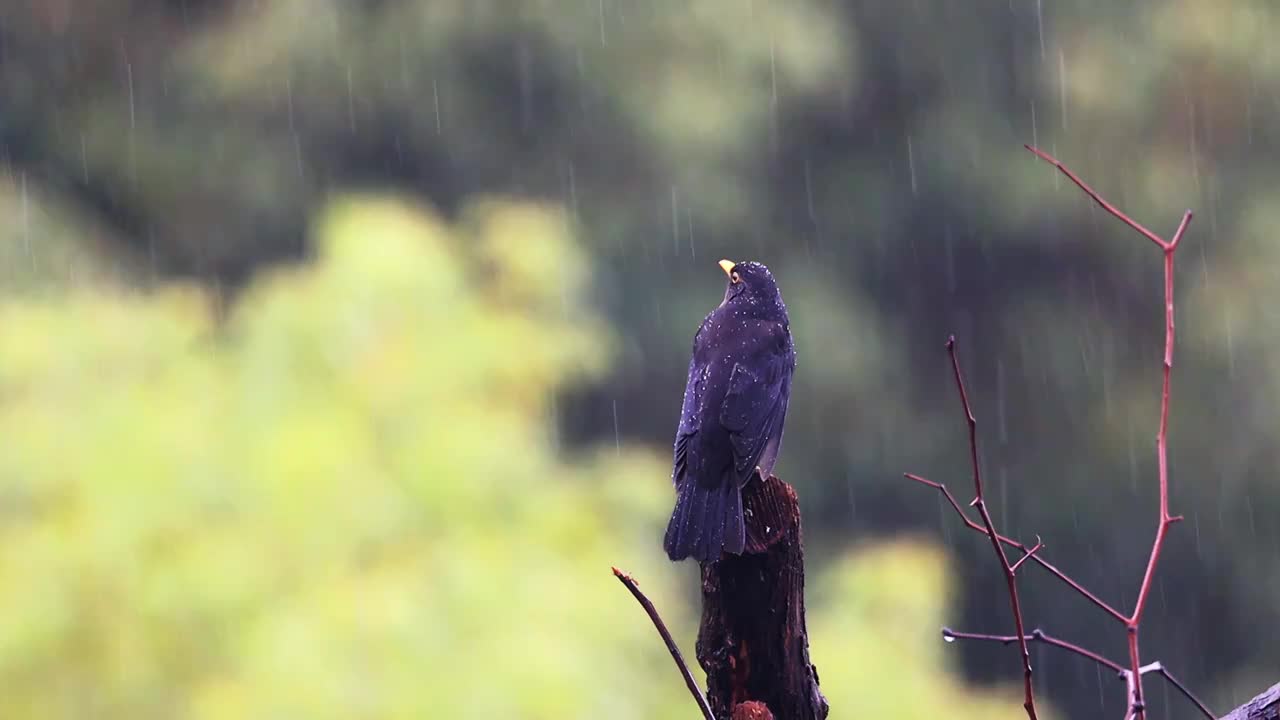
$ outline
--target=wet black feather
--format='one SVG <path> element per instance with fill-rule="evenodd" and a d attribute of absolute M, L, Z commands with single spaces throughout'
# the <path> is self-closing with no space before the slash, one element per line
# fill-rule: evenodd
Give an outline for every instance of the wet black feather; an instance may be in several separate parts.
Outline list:
<path fill-rule="evenodd" d="M 723 552 L 741 554 L 746 543 L 740 489 L 755 476 L 757 466 L 766 478 L 772 471 L 780 448 L 796 357 L 786 309 L 771 272 L 761 263 L 747 262 L 733 265 L 741 281 L 728 283 L 723 302 L 706 317 L 695 335 L 674 452 L 673 477 L 678 496 L 664 540 L 664 547 L 672 561 L 692 557 L 703 562 L 718 560 Z"/>

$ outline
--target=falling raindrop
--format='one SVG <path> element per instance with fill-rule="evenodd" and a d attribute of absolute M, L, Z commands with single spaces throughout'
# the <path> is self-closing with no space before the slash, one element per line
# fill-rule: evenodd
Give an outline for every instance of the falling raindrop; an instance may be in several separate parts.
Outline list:
<path fill-rule="evenodd" d="M 1246 144 L 1251 146 L 1253 142 L 1254 121 L 1253 112 L 1253 98 L 1256 87 L 1256 80 L 1252 73 L 1250 73 L 1250 87 L 1245 99 Z"/>
<path fill-rule="evenodd" d="M 299 178 L 301 178 L 303 174 L 303 167 L 301 141 L 299 135 L 294 134 L 292 139 L 293 141 L 293 145 L 296 171 Z"/>
<path fill-rule="evenodd" d="M 1251 495 L 1245 494 L 1245 502 L 1248 512 L 1250 533 L 1251 537 L 1256 537 L 1257 533 L 1254 503 Z"/>
<path fill-rule="evenodd" d="M 567 207 L 573 220 L 577 220 L 579 216 L 578 200 L 577 195 L 575 165 L 571 159 L 566 162 L 566 177 Z"/>
<path fill-rule="evenodd" d="M 673 243 L 675 254 L 678 258 L 680 246 L 679 241 L 680 232 L 679 203 L 677 186 L 671 185 L 671 205 L 672 221 Z"/>
<path fill-rule="evenodd" d="M 1038 147 L 1038 131 L 1037 124 L 1035 103 L 1033 99 L 1030 103 L 1031 123 L 1032 145 L 1034 147 Z"/>
<path fill-rule="evenodd" d="M 957 276 L 954 251 L 954 246 L 951 228 L 949 224 L 944 227 L 944 246 L 947 264 L 948 292 L 954 294 L 957 289 Z"/>
<path fill-rule="evenodd" d="M 1045 62 L 1046 52 L 1044 34 L 1042 0 L 1037 0 L 1036 4 L 1037 26 L 1040 48 L 1041 62 Z"/>
<path fill-rule="evenodd" d="M 1234 348 L 1234 341 L 1233 324 L 1229 302 L 1224 304 L 1223 310 L 1226 348 L 1228 361 L 1228 369 L 1229 377 L 1234 378 L 1236 366 Z"/>
<path fill-rule="evenodd" d="M 121 44 L 121 53 L 124 57 L 128 91 L 130 125 L 128 139 L 128 176 L 131 185 L 136 187 L 138 178 L 137 172 L 136 141 L 135 135 L 136 123 L 135 98 L 132 65 L 128 58 L 127 52 L 122 39 Z"/>
<path fill-rule="evenodd" d="M 1191 167 L 1192 178 L 1198 191 L 1200 187 L 1200 176 L 1197 145 L 1196 138 L 1196 113 L 1195 104 L 1192 98 L 1188 95 L 1186 99 L 1188 116 L 1188 146 L 1189 160 Z"/>
<path fill-rule="evenodd" d="M 917 181 L 914 160 L 913 145 L 911 135 L 907 134 L 907 145 L 908 163 L 911 189 L 913 196 L 917 195 Z"/>
<path fill-rule="evenodd" d="M 136 118 L 135 99 L 134 82 L 132 70 L 132 64 L 126 57 L 125 66 L 127 79 L 130 123 L 130 131 L 136 130 Z"/>
<path fill-rule="evenodd" d="M 1111 356 L 1112 350 L 1112 343 L 1107 337 L 1103 341 L 1101 376 L 1101 391 L 1104 415 L 1108 418 L 1112 417 L 1114 410 L 1112 399 L 1113 368 Z"/>
<path fill-rule="evenodd" d="M 810 158 L 806 158 L 804 164 L 804 171 L 808 216 L 811 222 L 816 222 L 816 216 L 814 204 L 812 181 L 811 166 Z"/>
<path fill-rule="evenodd" d="M 82 131 L 79 136 L 80 146 L 80 155 L 82 175 L 82 181 L 87 184 L 89 180 L 88 170 L 86 142 L 84 133 Z"/>
<path fill-rule="evenodd" d="M 288 125 L 291 136 L 294 153 L 295 167 L 298 178 L 301 179 L 303 175 L 303 169 L 300 137 L 295 125 L 294 108 L 291 78 L 286 77 L 285 81 L 286 93 L 286 101 Z"/>
<path fill-rule="evenodd" d="M 620 429 L 617 408 L 617 401 L 615 398 L 612 403 L 613 426 L 615 438 L 615 451 L 617 455 L 620 455 Z"/>
<path fill-rule="evenodd" d="M 352 69 L 349 63 L 346 67 L 346 80 L 349 132 L 354 135 L 356 132 L 356 122 L 354 104 L 354 93 Z"/>
<path fill-rule="evenodd" d="M 1062 129 L 1065 131 L 1068 125 L 1067 120 L 1067 73 L 1065 59 L 1065 52 L 1059 48 L 1058 58 L 1059 64 L 1060 105 Z"/>
<path fill-rule="evenodd" d="M 1094 665 L 1097 684 L 1098 696 L 1098 704 L 1100 709 L 1105 707 L 1105 695 L 1103 686 L 1104 684 L 1102 674 L 1101 665 L 1095 663 Z"/>
<path fill-rule="evenodd" d="M 602 46 L 607 46 L 605 27 L 605 13 L 604 0 L 598 0 L 599 37 Z"/>
<path fill-rule="evenodd" d="M 778 101 L 777 76 L 776 65 L 776 51 L 772 31 L 770 31 L 769 38 L 770 66 L 771 96 L 771 103 L 776 108 Z"/>
<path fill-rule="evenodd" d="M 29 206 L 27 182 L 27 176 L 24 171 L 20 175 L 21 203 L 21 217 L 22 233 L 24 248 L 33 271 L 35 270 L 35 260 L 31 245 L 30 234 Z"/>
<path fill-rule="evenodd" d="M 435 129 L 437 134 L 442 133 L 441 103 L 437 79 L 433 74 L 432 83 L 433 104 L 435 123 Z"/>
<path fill-rule="evenodd" d="M 694 238 L 693 224 L 691 207 L 686 204 L 685 210 L 686 220 L 686 235 L 688 240 L 691 258 L 696 259 L 696 252 Z"/>

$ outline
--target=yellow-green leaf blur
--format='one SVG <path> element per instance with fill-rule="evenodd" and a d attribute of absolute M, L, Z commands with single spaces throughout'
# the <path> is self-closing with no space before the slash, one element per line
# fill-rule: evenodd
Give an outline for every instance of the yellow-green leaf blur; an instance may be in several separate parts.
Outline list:
<path fill-rule="evenodd" d="M 382 196 L 352 196 L 334 201 L 313 224 L 319 250 L 312 262 L 260 277 L 220 316 L 212 295 L 176 284 L 143 292 L 91 285 L 57 294 L 9 293 L 0 303 L 0 676 L 4 718 L 678 718 L 696 712 L 652 626 L 608 571 L 613 563 L 635 573 L 692 657 L 695 623 L 688 567 L 667 564 L 659 542 L 671 496 L 667 457 L 626 446 L 571 453 L 560 448 L 553 423 L 555 396 L 567 382 L 602 373 L 610 359 L 610 336 L 592 306 L 589 267 L 562 209 L 498 200 L 471 205 L 452 223 L 406 201 Z M 938 638 L 948 595 L 942 555 L 925 545 L 900 545 L 852 556 L 812 583 L 812 652 L 835 716 L 1019 718 L 1016 692 L 990 696 L 963 689 Z"/>

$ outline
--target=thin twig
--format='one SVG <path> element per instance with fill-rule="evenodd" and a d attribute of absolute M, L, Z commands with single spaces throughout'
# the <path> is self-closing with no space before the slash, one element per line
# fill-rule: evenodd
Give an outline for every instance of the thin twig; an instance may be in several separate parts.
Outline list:
<path fill-rule="evenodd" d="M 1032 557 L 1040 550 L 1044 547 L 1044 543 L 1037 534 L 1037 543 L 1029 550 L 1027 550 L 1023 556 L 1011 566 L 1011 572 L 1015 573 L 1024 562 Z"/>
<path fill-rule="evenodd" d="M 631 593 L 647 613 L 665 644 L 691 693 L 706 720 L 716 720 L 707 700 L 700 687 L 695 680 L 673 639 L 655 607 L 639 588 L 635 580 L 628 574 L 614 567 L 612 572 Z"/>
<path fill-rule="evenodd" d="M 1127 617 L 1055 566 L 1046 560 L 1039 554 L 1031 555 L 1031 560 L 1039 565 L 1121 624 L 1127 623 Z M 946 485 L 911 473 L 904 473 L 904 477 L 915 482 L 937 489 L 946 499 L 959 516 L 967 528 L 983 534 L 987 533 L 982 525 L 974 522 L 967 516 Z M 1014 539 L 1000 534 L 999 539 L 1003 543 L 1026 553 L 1029 549 L 1026 545 Z"/>
<path fill-rule="evenodd" d="M 1210 720 L 1215 720 L 1218 716 L 1214 713 L 1180 681 L 1160 662 L 1156 661 L 1141 668 L 1141 674 L 1145 675 L 1150 672 L 1158 673 L 1200 710 L 1203 715 Z"/>
<path fill-rule="evenodd" d="M 1159 497 L 1159 514 L 1157 528 L 1132 614 L 1126 620 L 1126 626 L 1133 685 L 1131 704 L 1132 714 L 1137 720 L 1144 720 L 1145 714 L 1139 646 L 1139 627 L 1152 587 L 1155 572 L 1169 527 L 1183 517 L 1170 515 L 1169 506 L 1167 444 L 1171 381 L 1175 340 L 1174 305 L 1174 256 L 1193 216 L 1190 210 L 1186 210 L 1172 238 L 1167 241 L 1132 219 L 1099 196 L 1093 189 L 1055 158 L 1027 144 L 1028 150 L 1057 168 L 1109 213 L 1156 244 L 1163 252 L 1165 338 L 1163 359 L 1160 415 L 1156 442 Z"/>
<path fill-rule="evenodd" d="M 1023 145 L 1026 149 L 1054 166 L 1095 201 L 1102 208 L 1162 248 L 1166 246 L 1165 241 L 1147 228 L 1129 217 L 1104 199 L 1085 182 L 1055 158 L 1031 145 Z"/>
<path fill-rule="evenodd" d="M 1121 675 L 1127 674 L 1129 670 L 1120 664 L 1092 651 L 1077 645 L 1050 635 L 1037 628 L 1026 639 L 1030 642 L 1035 642 L 1060 648 L 1086 658 Z M 1017 641 L 1018 637 L 1010 635 L 996 635 L 955 631 L 949 628 L 943 628 L 942 633 L 944 639 L 974 640 L 979 641 L 995 642 L 1007 645 Z"/>
<path fill-rule="evenodd" d="M 1024 679 L 1024 707 L 1030 720 L 1037 720 L 1032 679 L 1032 669 L 1025 634 L 1014 569 L 1009 560 L 985 503 L 977 444 L 976 421 L 969 400 L 958 358 L 955 337 L 950 336 L 946 345 L 951 361 L 956 384 L 968 429 L 969 445 L 975 492 L 975 498 L 970 505 L 977 509 L 988 537 L 1005 576 L 1017 639 L 1020 648 Z M 1034 551 L 1028 551 L 1027 555 L 1032 555 Z"/>
<path fill-rule="evenodd" d="M 1090 660 L 1099 665 L 1117 673 L 1120 678 L 1127 680 L 1133 674 L 1130 669 L 1093 651 L 1051 635 L 1037 628 L 1026 638 L 1028 642 L 1035 642 L 1059 648 Z M 1208 720 L 1214 720 L 1217 716 L 1161 663 L 1157 661 L 1141 667 L 1141 674 L 1156 673 L 1160 675 L 1191 702 Z M 992 642 L 1008 645 L 1017 641 L 1017 637 L 1010 635 L 997 635 L 956 631 L 949 628 L 942 628 L 942 635 L 947 641 L 966 640 Z"/>
<path fill-rule="evenodd" d="M 1145 720 L 1146 710 L 1141 677 L 1146 672 L 1158 672 L 1168 680 L 1208 717 L 1214 717 L 1203 704 L 1158 663 L 1142 666 L 1139 649 L 1139 626 L 1154 583 L 1154 576 L 1169 527 L 1184 518 L 1169 513 L 1168 454 L 1168 422 L 1175 333 L 1174 312 L 1174 256 L 1193 216 L 1190 210 L 1186 211 L 1173 235 L 1167 241 L 1131 218 L 1103 198 L 1077 175 L 1052 156 L 1027 144 L 1027 149 L 1059 170 L 1101 207 L 1129 227 L 1157 245 L 1163 253 L 1165 338 L 1163 358 L 1160 415 L 1156 441 L 1159 500 L 1159 517 L 1154 539 L 1132 613 L 1127 616 L 1102 600 L 1036 554 L 1044 546 L 1040 539 L 1032 548 L 997 533 L 985 505 L 977 451 L 976 425 L 955 353 L 954 336 L 947 345 L 968 425 L 970 453 L 973 467 L 976 496 L 971 506 L 977 507 L 983 523 L 972 521 L 945 485 L 911 474 L 904 475 L 909 479 L 932 487 L 941 492 L 967 527 L 988 536 L 1001 562 L 1009 589 L 1017 634 L 1010 637 L 944 632 L 949 639 L 960 637 L 1018 643 L 1023 659 L 1027 712 L 1034 718 L 1034 710 L 1027 640 L 1036 640 L 1068 649 L 1122 673 L 1126 680 L 1129 700 L 1126 719 Z M 1127 632 L 1130 667 L 1126 669 L 1087 650 L 1047 636 L 1037 630 L 1030 639 L 1025 635 L 1016 591 L 1015 571 L 1030 558 L 1124 626 Z M 1006 544 L 1025 553 L 1017 562 L 1011 565 L 1004 550 Z"/>

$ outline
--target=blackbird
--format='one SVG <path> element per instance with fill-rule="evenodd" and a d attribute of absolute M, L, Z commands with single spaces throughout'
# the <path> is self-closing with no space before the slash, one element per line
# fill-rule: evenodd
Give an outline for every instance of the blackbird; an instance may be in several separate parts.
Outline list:
<path fill-rule="evenodd" d="M 786 309 L 772 273 L 762 263 L 721 260 L 719 264 L 729 277 L 723 301 L 702 322 L 694 338 L 680 419 L 674 445 L 673 481 L 677 491 L 676 503 L 664 537 L 664 549 L 674 562 L 691 556 L 702 563 L 719 560 L 722 551 L 741 555 L 746 544 L 741 489 L 758 473 L 762 479 L 769 477 L 779 451 L 796 358 Z"/>

